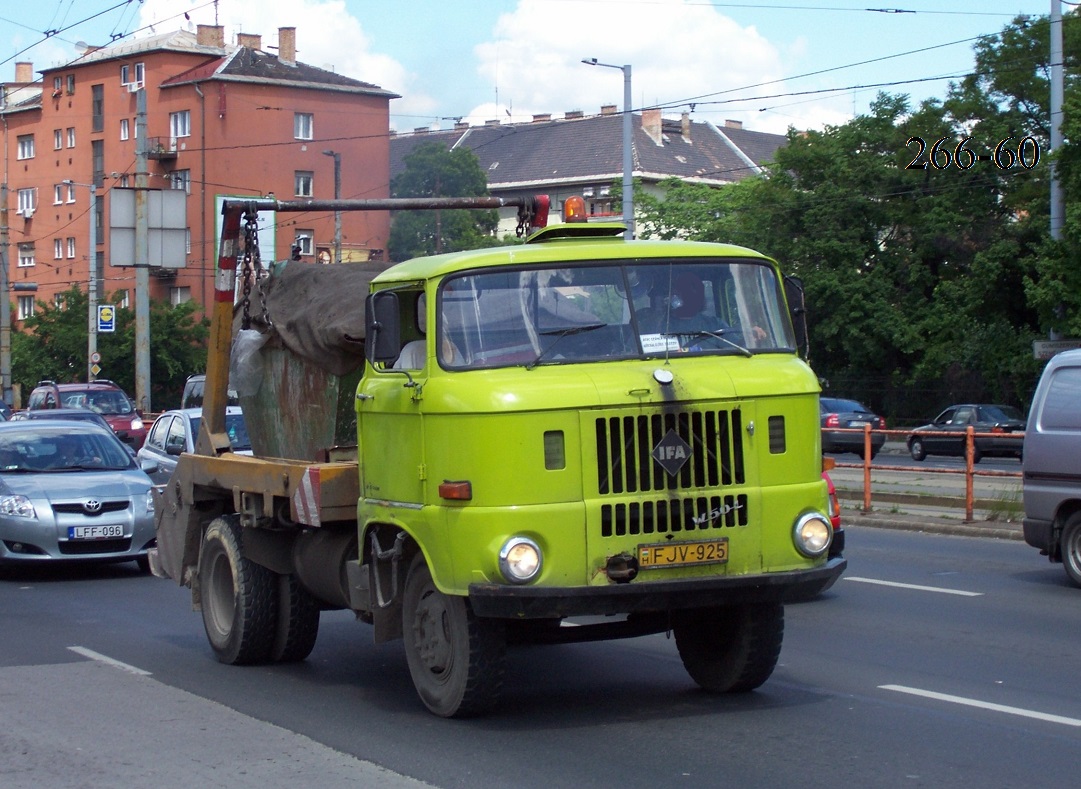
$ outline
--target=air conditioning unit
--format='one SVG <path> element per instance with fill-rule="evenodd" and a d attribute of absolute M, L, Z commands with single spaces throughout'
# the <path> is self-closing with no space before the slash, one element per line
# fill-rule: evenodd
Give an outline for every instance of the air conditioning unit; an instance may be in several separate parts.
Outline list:
<path fill-rule="evenodd" d="M 129 93 L 136 93 L 144 86 L 140 83 L 135 82 L 127 84 L 127 88 Z"/>
<path fill-rule="evenodd" d="M 21 212 L 26 220 L 32 219 L 35 211 L 35 209 L 31 208 L 26 208 Z"/>

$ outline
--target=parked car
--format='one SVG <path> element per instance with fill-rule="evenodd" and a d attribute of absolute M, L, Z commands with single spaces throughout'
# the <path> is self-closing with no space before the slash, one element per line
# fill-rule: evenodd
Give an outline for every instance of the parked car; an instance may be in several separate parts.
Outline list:
<path fill-rule="evenodd" d="M 185 383 L 180 408 L 184 409 L 201 407 L 203 402 L 206 374 L 196 374 L 188 377 Z M 239 398 L 237 392 L 230 388 L 227 392 L 227 405 L 239 405 Z"/>
<path fill-rule="evenodd" d="M 997 456 L 1022 458 L 1026 421 L 1024 416 L 1016 407 L 1005 405 L 981 404 L 960 404 L 947 407 L 931 423 L 915 429 L 907 438 L 907 445 L 912 458 L 920 462 L 928 455 L 950 455 L 964 457 L 967 443 L 967 428 L 970 424 L 975 429 L 973 462 L 978 462 L 984 456 Z M 932 435 L 940 432 L 947 435 Z"/>
<path fill-rule="evenodd" d="M 820 410 L 822 433 L 822 451 L 831 453 L 840 452 L 853 452 L 863 458 L 865 451 L 865 435 L 861 432 L 839 432 L 843 429 L 862 431 L 865 426 L 869 424 L 873 430 L 886 430 L 886 420 L 855 400 L 840 398 L 820 397 Z M 871 458 L 875 457 L 885 443 L 885 434 L 872 432 L 871 439 Z"/>
<path fill-rule="evenodd" d="M 1038 549 L 1053 562 L 1062 562 L 1068 577 L 1074 585 L 1081 587 L 1081 453 L 1077 452 L 1081 444 L 1081 349 L 1057 354 L 1046 365 L 1035 393 L 1029 416 L 1022 467 L 1023 475 L 1022 489 L 1024 506 L 1023 533 L 1027 544 Z"/>
<path fill-rule="evenodd" d="M 111 381 L 99 379 L 90 383 L 69 383 L 59 384 L 48 380 L 42 381 L 32 390 L 28 403 L 28 410 L 64 408 L 82 408 L 101 414 L 117 436 L 136 450 L 140 448 L 146 436 L 146 426 L 134 403 L 120 387 Z"/>
<path fill-rule="evenodd" d="M 134 561 L 145 571 L 149 568 L 146 551 L 156 543 L 150 479 L 112 430 L 84 421 L 31 419 L 0 422 L 0 564 L 60 561 L 101 562 Z"/>
<path fill-rule="evenodd" d="M 23 410 L 13 413 L 9 419 L 13 421 L 18 421 L 48 419 L 72 420 L 89 422 L 111 430 L 111 427 L 104 417 L 98 412 L 82 408 L 58 408 L 50 409 Z"/>
<path fill-rule="evenodd" d="M 192 453 L 202 417 L 202 408 L 188 408 L 168 411 L 160 415 L 150 428 L 147 439 L 137 454 L 155 484 L 166 484 L 176 467 L 178 456 L 184 452 Z M 235 453 L 252 455 L 252 448 L 240 406 L 228 406 L 226 410 L 226 430 Z"/>

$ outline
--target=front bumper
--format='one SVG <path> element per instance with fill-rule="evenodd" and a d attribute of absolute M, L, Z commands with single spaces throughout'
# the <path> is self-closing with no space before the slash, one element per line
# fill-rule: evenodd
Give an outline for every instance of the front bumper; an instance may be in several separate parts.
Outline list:
<path fill-rule="evenodd" d="M 567 616 L 600 615 L 716 607 L 737 604 L 771 602 L 792 603 L 806 601 L 829 589 L 845 570 L 848 561 L 838 556 L 817 567 L 806 570 L 750 575 L 695 578 L 666 581 L 635 582 L 596 587 L 524 587 L 495 584 L 472 584 L 469 588 L 469 600 L 476 616 L 496 618 L 553 618 Z"/>

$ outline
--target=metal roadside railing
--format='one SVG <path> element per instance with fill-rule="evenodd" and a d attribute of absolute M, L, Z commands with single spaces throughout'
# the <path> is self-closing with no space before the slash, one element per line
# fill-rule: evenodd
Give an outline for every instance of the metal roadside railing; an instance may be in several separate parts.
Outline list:
<path fill-rule="evenodd" d="M 960 468 L 900 465 L 875 465 L 872 460 L 872 434 L 898 438 L 906 444 L 908 436 L 912 435 L 912 430 L 873 430 L 869 424 L 862 428 L 830 429 L 830 433 L 862 433 L 864 437 L 863 461 L 859 463 L 842 463 L 834 460 L 830 465 L 836 468 L 863 469 L 863 512 L 869 512 L 872 508 L 872 469 L 881 472 L 912 472 L 955 475 L 963 474 L 965 478 L 965 521 L 973 521 L 974 505 L 974 481 L 977 476 L 988 477 L 1022 478 L 1021 472 L 977 468 L 975 462 L 976 432 L 971 425 L 967 426 L 965 436 L 964 466 Z M 996 440 L 1018 441 L 1020 451 L 1025 433 L 1002 433 L 980 433 L 979 436 L 994 436 Z M 958 437 L 957 432 L 937 431 L 920 431 L 919 435 L 926 437 Z"/>

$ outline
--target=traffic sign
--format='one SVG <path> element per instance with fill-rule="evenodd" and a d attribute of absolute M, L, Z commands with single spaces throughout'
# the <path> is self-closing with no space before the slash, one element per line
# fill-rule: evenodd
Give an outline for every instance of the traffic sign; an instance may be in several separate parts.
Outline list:
<path fill-rule="evenodd" d="M 101 360 L 101 354 L 97 352 L 93 352 L 90 357 L 91 362 L 95 364 L 99 363 Z"/>
<path fill-rule="evenodd" d="M 1033 351 L 1035 359 L 1043 360 L 1047 360 L 1051 358 L 1056 354 L 1062 351 L 1081 348 L 1081 339 L 1066 339 L 1062 340 L 1040 341 L 1033 341 Z"/>
<path fill-rule="evenodd" d="M 113 305 L 98 305 L 97 324 L 97 332 L 115 332 L 116 311 Z"/>
<path fill-rule="evenodd" d="M 101 369 L 99 365 L 95 363 L 90 368 L 92 374 L 95 376 L 100 375 Z"/>

